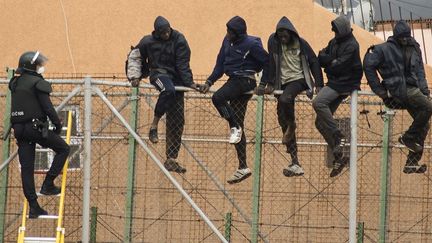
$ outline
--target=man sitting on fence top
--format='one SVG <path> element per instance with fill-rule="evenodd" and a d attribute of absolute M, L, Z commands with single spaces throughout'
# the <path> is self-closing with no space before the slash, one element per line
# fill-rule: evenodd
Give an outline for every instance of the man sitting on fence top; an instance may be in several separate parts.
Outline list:
<path fill-rule="evenodd" d="M 251 175 L 251 170 L 248 168 L 246 160 L 246 138 L 244 134 L 244 120 L 248 102 L 253 94 L 244 94 L 253 90 L 256 86 L 255 74 L 261 71 L 268 61 L 268 55 L 262 45 L 261 38 L 247 35 L 247 28 L 245 20 L 239 16 L 235 16 L 226 23 L 227 29 L 227 33 L 222 43 L 213 72 L 208 78 L 204 85 L 201 86 L 201 91 L 205 93 L 224 73 L 229 77 L 228 81 L 213 95 L 212 99 L 213 103 L 221 116 L 228 121 L 231 133 L 229 143 L 234 144 L 236 149 L 239 161 L 239 166 L 234 174 L 228 181 L 229 184 L 237 183 L 245 179 Z"/>
<path fill-rule="evenodd" d="M 155 86 L 160 93 L 155 107 L 154 118 L 149 131 L 149 140 L 153 143 L 158 143 L 158 134 L 157 129 L 160 118 L 166 113 L 166 153 L 167 159 L 164 164 L 167 170 L 185 174 L 186 170 L 176 161 L 181 144 L 181 138 L 184 127 L 184 92 L 176 92 L 175 85 L 191 87 L 195 89 L 199 86 L 193 82 L 193 75 L 189 65 L 191 52 L 187 42 L 183 34 L 171 28 L 169 22 L 163 16 L 158 16 L 154 23 L 154 30 L 151 35 L 144 36 L 138 44 L 131 51 L 128 56 L 126 71 L 128 79 L 134 87 L 138 86 L 141 79 L 150 76 L 150 83 Z"/>
<path fill-rule="evenodd" d="M 333 118 L 333 114 L 341 103 L 352 91 L 360 89 L 361 80 L 363 73 L 358 42 L 352 33 L 350 22 L 345 16 L 340 16 L 331 22 L 332 30 L 336 36 L 327 44 L 329 45 L 320 51 L 318 57 L 321 67 L 323 67 L 328 79 L 327 85 L 321 90 L 317 89 L 317 95 L 313 101 L 313 107 L 317 114 L 315 123 L 316 127 L 322 135 L 328 144 L 334 156 L 333 169 L 330 174 L 330 177 L 334 177 L 340 173 L 348 162 L 348 158 L 344 156 L 342 148 L 345 142 L 345 137 L 337 126 L 335 119 Z"/>
<path fill-rule="evenodd" d="M 314 79 L 318 87 L 323 87 L 323 81 L 322 72 L 315 53 L 306 40 L 300 37 L 294 26 L 287 17 L 282 17 L 278 23 L 276 28 L 276 32 L 269 37 L 268 48 L 270 55 L 268 70 L 264 70 L 264 74 L 260 84 L 256 90 L 256 94 L 260 95 L 272 93 L 274 89 L 283 90 L 283 93 L 278 97 L 277 107 L 278 121 L 283 133 L 282 141 L 291 157 L 291 164 L 287 168 L 283 170 L 283 174 L 288 177 L 295 176 L 300 176 L 304 174 L 303 170 L 298 159 L 297 153 L 295 111 L 295 99 L 301 92 L 306 91 L 309 98 L 313 96 Z"/>
<path fill-rule="evenodd" d="M 393 30 L 393 36 L 389 37 L 386 43 L 370 47 L 364 58 L 364 70 L 369 85 L 375 94 L 379 96 L 387 107 L 395 109 L 406 109 L 414 120 L 409 128 L 404 134 L 399 137 L 399 142 L 407 147 L 409 152 L 403 172 L 408 174 L 411 173 L 424 173 L 427 169 L 426 165 L 419 165 L 423 152 L 424 141 L 430 128 L 429 121 L 432 114 L 432 103 L 429 98 L 430 94 L 425 76 L 425 72 L 423 64 L 421 51 L 419 45 L 411 35 L 411 30 L 408 24 L 403 21 L 398 21 Z M 378 76 L 377 71 L 379 72 L 382 79 L 381 83 Z"/>

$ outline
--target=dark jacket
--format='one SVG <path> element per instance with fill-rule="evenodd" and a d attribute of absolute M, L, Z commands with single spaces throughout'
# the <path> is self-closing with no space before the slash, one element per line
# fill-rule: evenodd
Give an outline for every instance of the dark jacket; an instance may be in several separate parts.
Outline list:
<path fill-rule="evenodd" d="M 35 72 L 25 71 L 19 76 L 16 76 L 12 78 L 9 84 L 9 88 L 11 91 L 11 124 L 29 122 L 34 118 L 46 121 L 48 116 L 52 123 L 56 125 L 61 124 L 59 117 L 52 104 L 49 95 L 52 91 L 51 84 L 45 81 L 43 77 Z"/>
<path fill-rule="evenodd" d="M 314 86 L 323 87 L 323 75 L 317 58 L 313 50 L 308 43 L 308 42 L 299 36 L 295 28 L 288 18 L 284 16 L 280 20 L 277 25 L 276 30 L 281 29 L 286 29 L 296 36 L 300 40 L 301 58 L 302 66 L 306 82 L 309 88 L 307 91 L 308 97 L 312 98 Z M 264 70 L 262 81 L 261 80 L 262 85 L 268 83 L 273 85 L 276 90 L 281 89 L 281 76 L 280 72 L 281 67 L 282 49 L 281 43 L 278 38 L 277 31 L 270 36 L 268 41 L 269 59 L 269 64 L 268 69 Z"/>
<path fill-rule="evenodd" d="M 336 37 L 331 40 L 328 44 L 327 47 L 320 51 L 318 57 L 321 67 L 323 67 L 328 79 L 327 85 L 331 88 L 340 93 L 350 92 L 354 90 L 359 90 L 363 73 L 358 42 L 353 35 L 349 20 L 342 16 L 341 16 L 332 21 L 333 28 L 336 33 Z"/>
<path fill-rule="evenodd" d="M 236 16 L 227 23 L 227 28 L 234 30 L 237 35 L 237 39 L 232 43 L 225 37 L 216 60 L 216 64 L 212 73 L 207 79 L 210 85 L 220 78 L 224 73 L 230 77 L 235 77 L 250 76 L 261 71 L 268 62 L 268 54 L 265 50 L 262 45 L 261 39 L 257 37 L 247 35 L 245 21 L 240 17 Z"/>
<path fill-rule="evenodd" d="M 375 93 L 381 96 L 389 91 L 390 95 L 404 102 L 407 102 L 407 78 L 415 78 L 416 85 L 424 95 L 429 95 L 429 93 L 427 82 L 425 78 L 425 72 L 423 64 L 421 51 L 418 43 L 412 37 L 408 37 L 408 42 L 406 47 L 410 47 L 414 50 L 407 61 L 410 65 L 410 71 L 406 72 L 403 50 L 402 46 L 397 42 L 395 37 L 407 32 L 409 27 L 405 22 L 401 21 L 396 24 L 394 32 L 394 36 L 388 38 L 387 42 L 369 48 L 364 58 L 364 71 L 369 85 L 373 91 Z M 382 79 L 381 83 L 377 71 L 378 71 Z"/>
<path fill-rule="evenodd" d="M 190 62 L 191 51 L 183 34 L 173 29 L 172 30 L 170 37 L 167 41 L 161 39 L 158 34 L 158 28 L 169 26 L 168 21 L 164 18 L 159 16 L 155 21 L 155 31 L 150 35 L 145 36 L 138 44 L 135 48 L 138 48 L 140 53 L 142 65 L 142 76 L 150 75 L 150 79 L 155 79 L 160 75 L 170 77 L 178 85 L 190 86 L 193 82 L 193 77 L 189 62 Z"/>

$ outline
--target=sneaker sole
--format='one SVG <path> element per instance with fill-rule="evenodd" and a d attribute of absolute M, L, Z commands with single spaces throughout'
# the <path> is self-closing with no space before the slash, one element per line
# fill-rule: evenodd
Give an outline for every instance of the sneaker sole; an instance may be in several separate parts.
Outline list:
<path fill-rule="evenodd" d="M 240 143 L 241 139 L 240 137 L 240 139 L 233 141 L 229 141 L 230 144 L 236 144 Z"/>
<path fill-rule="evenodd" d="M 252 173 L 247 173 L 249 174 L 246 174 L 242 177 L 238 179 L 229 181 L 226 182 L 229 184 L 235 184 L 240 182 L 246 179 L 252 175 Z"/>
<path fill-rule="evenodd" d="M 418 169 L 412 168 L 405 168 L 403 169 L 403 173 L 408 174 L 414 174 L 414 173 L 418 174 L 422 174 L 426 172 L 427 170 L 427 166 L 425 165 L 421 165 Z"/>
<path fill-rule="evenodd" d="M 283 170 L 283 175 L 287 177 L 301 176 L 304 175 L 304 171 L 303 173 L 295 173 L 286 169 Z"/>

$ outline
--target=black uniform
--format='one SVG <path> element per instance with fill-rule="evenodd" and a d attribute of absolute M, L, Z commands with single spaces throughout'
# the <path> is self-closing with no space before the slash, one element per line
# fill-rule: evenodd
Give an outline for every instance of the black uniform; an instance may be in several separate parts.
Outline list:
<path fill-rule="evenodd" d="M 62 127 L 60 120 L 51 102 L 49 95 L 52 91 L 51 86 L 41 75 L 31 71 L 24 71 L 21 75 L 15 77 L 10 81 L 9 86 L 12 95 L 11 116 L 11 121 L 14 131 L 14 135 L 17 140 L 19 160 L 21 165 L 21 173 L 23 188 L 25 196 L 30 203 L 36 201 L 37 197 L 35 192 L 34 173 L 35 147 L 37 143 L 43 147 L 47 147 L 55 151 L 56 154 L 47 175 L 47 179 L 51 182 L 58 176 L 62 169 L 69 153 L 69 147 L 59 135 Z M 47 116 L 55 126 L 57 130 L 53 131 L 48 130 L 43 124 L 47 122 Z"/>

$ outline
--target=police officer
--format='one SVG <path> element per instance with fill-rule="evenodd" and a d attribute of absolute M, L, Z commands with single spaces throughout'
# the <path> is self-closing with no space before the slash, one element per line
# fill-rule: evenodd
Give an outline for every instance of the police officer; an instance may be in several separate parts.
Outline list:
<path fill-rule="evenodd" d="M 14 135 L 17 140 L 19 160 L 21 165 L 21 175 L 24 194 L 30 205 L 29 218 L 36 218 L 42 215 L 47 215 L 47 212 L 38 204 L 34 181 L 34 172 L 35 150 L 36 143 L 43 147 L 47 147 L 55 151 L 56 155 L 41 187 L 40 193 L 46 195 L 55 195 L 60 193 L 61 189 L 54 185 L 54 179 L 58 176 L 62 169 L 69 153 L 69 147 L 59 135 L 62 128 L 61 122 L 54 108 L 50 99 L 50 94 L 52 91 L 51 85 L 43 78 L 42 74 L 44 71 L 47 58 L 38 52 L 26 52 L 22 54 L 19 60 L 19 66 L 16 72 L 19 75 L 12 78 L 9 84 L 9 88 L 11 91 L 11 121 L 14 131 Z M 48 129 L 47 116 L 55 127 L 53 131 Z"/>

